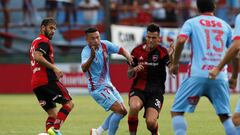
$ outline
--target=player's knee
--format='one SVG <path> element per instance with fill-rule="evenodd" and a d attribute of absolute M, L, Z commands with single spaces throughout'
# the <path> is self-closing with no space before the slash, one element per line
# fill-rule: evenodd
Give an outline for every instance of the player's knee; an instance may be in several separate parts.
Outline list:
<path fill-rule="evenodd" d="M 67 102 L 67 103 L 62 106 L 64 106 L 70 109 L 71 111 L 74 107 L 74 103 L 71 101 Z"/>
<path fill-rule="evenodd" d="M 234 113 L 232 117 L 232 120 L 235 126 L 240 126 L 240 113 Z"/>
<path fill-rule="evenodd" d="M 127 111 L 125 107 L 120 107 L 122 108 L 119 108 L 113 112 L 120 114 L 124 116 L 127 114 Z"/>
<path fill-rule="evenodd" d="M 128 113 L 126 109 L 124 108 L 120 110 L 120 114 L 124 115 L 124 116 Z"/>
<path fill-rule="evenodd" d="M 151 131 L 156 128 L 157 121 L 155 120 L 157 119 L 146 119 L 146 121 L 147 129 Z"/>
<path fill-rule="evenodd" d="M 130 108 L 131 112 L 137 113 L 137 111 L 138 113 L 141 107 L 140 105 L 136 104 L 130 104 Z"/>

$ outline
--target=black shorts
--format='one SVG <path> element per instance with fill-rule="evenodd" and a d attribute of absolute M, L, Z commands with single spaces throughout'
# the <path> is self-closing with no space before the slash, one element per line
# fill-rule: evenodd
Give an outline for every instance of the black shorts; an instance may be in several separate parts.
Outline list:
<path fill-rule="evenodd" d="M 154 93 L 150 93 L 140 90 L 131 90 L 129 94 L 129 98 L 133 96 L 137 96 L 138 97 L 142 100 L 145 111 L 144 113 L 144 117 L 145 117 L 146 109 L 151 107 L 152 108 L 156 109 L 158 112 L 158 114 L 161 110 L 163 104 L 164 98 L 165 97 L 161 94 Z"/>
<path fill-rule="evenodd" d="M 33 90 L 39 102 L 39 103 L 45 111 L 56 107 L 56 103 L 63 104 L 67 103 L 68 101 L 72 100 L 72 99 L 67 90 L 63 85 L 61 82 L 52 82 L 46 85 L 40 86 L 36 88 Z"/>

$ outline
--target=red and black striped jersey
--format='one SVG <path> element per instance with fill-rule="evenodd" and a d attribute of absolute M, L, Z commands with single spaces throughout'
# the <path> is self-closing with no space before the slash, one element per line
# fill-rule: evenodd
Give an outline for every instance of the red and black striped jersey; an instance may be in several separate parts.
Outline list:
<path fill-rule="evenodd" d="M 52 70 L 41 65 L 34 60 L 33 55 L 34 51 L 41 51 L 39 52 L 43 53 L 43 57 L 49 62 L 53 64 L 54 64 L 54 54 L 52 45 L 49 39 L 43 35 L 41 33 L 37 38 L 33 40 L 30 50 L 30 55 L 29 53 L 31 68 L 32 72 L 32 76 L 31 85 L 33 89 L 40 86 L 48 84 L 48 82 L 58 80 L 53 70 Z"/>
<path fill-rule="evenodd" d="M 134 64 L 133 66 L 138 66 L 136 65 L 140 64 L 144 66 L 144 70 L 140 72 L 137 73 L 136 77 L 135 77 L 131 88 L 133 89 L 142 90 L 151 93 L 159 93 L 164 94 L 165 92 L 166 71 L 166 67 L 169 63 L 169 57 L 167 49 L 159 45 L 153 50 L 151 51 L 147 51 L 146 48 L 146 44 L 142 44 L 134 48 L 131 54 L 133 56 Z"/>

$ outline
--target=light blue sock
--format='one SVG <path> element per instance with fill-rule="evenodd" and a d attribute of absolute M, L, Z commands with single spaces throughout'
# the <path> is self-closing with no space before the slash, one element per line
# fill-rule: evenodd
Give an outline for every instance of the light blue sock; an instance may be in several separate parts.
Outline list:
<path fill-rule="evenodd" d="M 112 112 L 105 120 L 103 124 L 101 126 L 105 131 L 108 130 L 109 126 L 109 122 L 113 114 Z"/>
<path fill-rule="evenodd" d="M 231 118 L 228 119 L 223 122 L 223 123 L 226 135 L 237 135 L 237 132 L 235 127 L 231 119 Z"/>
<path fill-rule="evenodd" d="M 240 135 L 240 126 L 238 126 L 236 127 L 237 133 L 237 135 Z"/>
<path fill-rule="evenodd" d="M 187 124 L 183 116 L 179 115 L 180 116 L 175 116 L 172 118 L 172 122 L 175 135 L 186 135 L 187 125 Z"/>
<path fill-rule="evenodd" d="M 109 122 L 109 124 L 108 135 L 115 135 L 116 132 L 118 128 L 120 120 L 124 117 L 124 115 L 116 113 L 113 113 L 113 114 Z"/>

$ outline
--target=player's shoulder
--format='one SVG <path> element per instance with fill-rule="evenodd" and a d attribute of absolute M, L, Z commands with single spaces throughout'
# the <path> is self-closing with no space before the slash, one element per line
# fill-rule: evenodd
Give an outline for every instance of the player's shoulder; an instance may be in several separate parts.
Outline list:
<path fill-rule="evenodd" d="M 165 53 L 163 54 L 168 54 L 168 52 L 167 48 L 163 46 L 160 44 L 157 46 L 158 51 Z"/>
<path fill-rule="evenodd" d="M 47 43 L 48 44 L 49 43 L 49 39 L 47 38 L 42 37 L 44 36 L 39 36 L 35 38 L 32 43 L 35 44 L 43 43 Z"/>
<path fill-rule="evenodd" d="M 132 52 L 138 51 L 143 49 L 147 46 L 145 45 L 147 44 L 143 43 L 141 44 L 140 44 L 133 48 Z"/>
<path fill-rule="evenodd" d="M 110 45 L 114 44 L 113 43 L 107 40 L 100 40 L 101 44 L 105 44 L 106 46 Z"/>
<path fill-rule="evenodd" d="M 82 54 L 85 53 L 90 52 L 90 48 L 87 44 L 82 50 Z"/>

